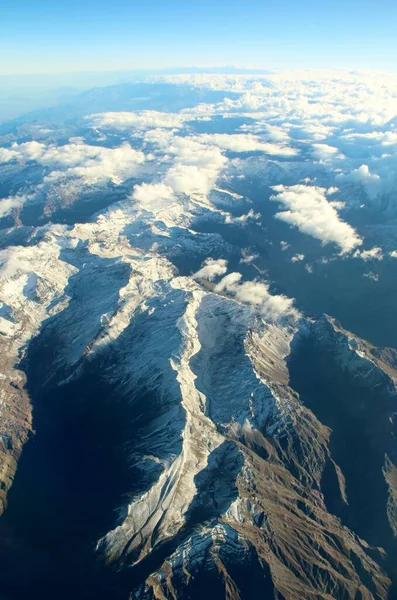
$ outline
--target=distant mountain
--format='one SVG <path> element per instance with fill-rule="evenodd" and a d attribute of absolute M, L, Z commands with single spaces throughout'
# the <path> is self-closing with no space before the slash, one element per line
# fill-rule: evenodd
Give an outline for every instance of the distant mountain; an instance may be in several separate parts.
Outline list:
<path fill-rule="evenodd" d="M 222 101 L 226 97 L 233 99 L 238 97 L 235 93 L 212 90 L 203 90 L 187 85 L 176 86 L 168 83 L 122 83 L 111 86 L 99 87 L 78 93 L 67 99 L 47 108 L 43 108 L 27 113 L 16 119 L 0 124 L 0 135 L 5 135 L 10 133 L 18 126 L 26 123 L 39 122 L 59 124 L 69 120 L 78 118 L 86 115 L 88 110 L 91 113 L 106 111 L 128 111 L 151 110 L 176 112 L 182 109 L 196 106 L 199 102 L 208 103 Z"/>

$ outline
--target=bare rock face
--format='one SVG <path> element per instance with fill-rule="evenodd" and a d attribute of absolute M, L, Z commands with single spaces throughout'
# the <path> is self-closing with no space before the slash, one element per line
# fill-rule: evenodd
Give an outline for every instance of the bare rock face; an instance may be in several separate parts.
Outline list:
<path fill-rule="evenodd" d="M 0 383 L 1 412 L 0 423 L 0 516 L 7 505 L 7 494 L 12 484 L 23 446 L 27 440 L 32 428 L 31 407 L 28 395 L 24 388 L 26 379 L 24 373 L 15 367 L 5 348 L 5 352 L 0 359 L 0 371 L 2 375 Z"/>

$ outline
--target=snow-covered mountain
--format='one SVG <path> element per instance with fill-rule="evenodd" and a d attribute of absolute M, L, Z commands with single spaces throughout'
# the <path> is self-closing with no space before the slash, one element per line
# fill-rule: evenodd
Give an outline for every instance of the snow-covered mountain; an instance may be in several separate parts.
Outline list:
<path fill-rule="evenodd" d="M 4 129 L 0 154 L 1 191 L 0 208 L 0 308 L 1 358 L 0 449 L 1 575 L 10 598 L 23 597 L 26 584 L 36 597 L 135 598 L 252 598 L 258 596 L 291 599 L 311 598 L 392 599 L 396 583 L 397 469 L 396 423 L 397 333 L 390 309 L 395 297 L 395 227 L 384 218 L 394 212 L 382 147 L 394 148 L 394 122 L 389 112 L 394 82 L 383 88 L 376 108 L 358 75 L 323 82 L 325 96 L 311 111 L 312 81 L 303 76 L 298 94 L 290 81 L 263 74 L 255 83 L 249 76 L 189 76 L 187 81 L 155 82 L 143 111 L 133 90 L 98 90 L 80 97 L 75 107 L 33 116 Z M 367 124 L 348 98 L 344 110 L 325 117 L 331 92 L 352 85 L 367 100 Z M 367 171 L 359 166 L 363 138 L 372 162 Z M 384 193 L 389 198 L 386 214 L 378 208 Z M 16 575 L 22 564 L 24 583 Z"/>

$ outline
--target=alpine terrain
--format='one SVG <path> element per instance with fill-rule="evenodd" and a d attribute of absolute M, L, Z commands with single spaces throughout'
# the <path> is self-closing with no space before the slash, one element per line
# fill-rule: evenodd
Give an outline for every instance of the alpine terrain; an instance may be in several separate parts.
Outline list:
<path fill-rule="evenodd" d="M 397 76 L 357 72 L 198 73 L 164 74 L 82 92 L 52 106 L 0 124 L 0 599 L 250 600 L 256 598 L 283 600 L 383 600 L 397 598 L 397 285 Z"/>

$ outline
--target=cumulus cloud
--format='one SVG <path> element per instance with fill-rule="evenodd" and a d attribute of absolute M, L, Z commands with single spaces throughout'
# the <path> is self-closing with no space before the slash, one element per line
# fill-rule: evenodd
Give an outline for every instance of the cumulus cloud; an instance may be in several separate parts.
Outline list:
<path fill-rule="evenodd" d="M 232 295 L 240 302 L 254 306 L 265 318 L 272 319 L 277 319 L 283 316 L 290 316 L 297 317 L 298 313 L 293 305 L 294 300 L 283 295 L 272 295 L 269 291 L 269 286 L 267 283 L 256 281 L 241 282 L 242 276 L 239 272 L 232 272 L 224 277 L 214 289 L 218 292 L 226 292 Z"/>
<path fill-rule="evenodd" d="M 376 174 L 372 174 L 369 169 L 368 165 L 363 164 L 358 168 L 353 170 L 349 173 L 345 174 L 339 174 L 336 178 L 342 181 L 347 181 L 351 182 L 360 183 L 370 181 L 379 181 L 380 177 Z"/>
<path fill-rule="evenodd" d="M 214 169 L 202 167 L 194 165 L 176 164 L 168 170 L 164 180 L 165 184 L 173 189 L 177 193 L 184 193 L 188 195 L 196 193 L 202 194 L 206 194 L 214 184 L 216 179 L 217 173 Z"/>
<path fill-rule="evenodd" d="M 225 218 L 225 223 L 228 224 L 239 223 L 244 224 L 251 220 L 257 220 L 261 217 L 260 213 L 255 213 L 253 209 L 250 209 L 248 213 L 240 216 L 239 217 L 235 217 L 230 214 L 227 214 Z"/>
<path fill-rule="evenodd" d="M 174 134 L 173 130 L 162 128 L 156 128 L 147 130 L 142 134 L 143 139 L 146 143 L 153 144 L 160 149 L 167 151 L 171 143 Z"/>
<path fill-rule="evenodd" d="M 227 261 L 224 259 L 219 259 L 207 258 L 204 262 L 200 270 L 196 272 L 193 276 L 194 279 L 204 279 L 212 281 L 217 277 L 225 274 L 227 270 Z"/>
<path fill-rule="evenodd" d="M 167 172 L 164 178 L 164 183 L 169 186 L 177 193 L 184 193 L 188 195 L 197 193 L 206 195 L 214 185 L 221 170 L 226 165 L 227 161 L 218 148 L 214 147 L 208 147 L 188 138 L 183 138 L 176 136 L 169 147 L 168 152 L 174 156 L 173 164 Z"/>
<path fill-rule="evenodd" d="M 325 187 L 298 185 L 290 186 L 278 185 L 272 187 L 276 194 L 272 196 L 271 200 L 277 201 L 284 205 L 287 210 L 277 213 L 275 217 L 297 228 L 302 232 L 320 240 L 324 243 L 334 242 L 340 247 L 343 253 L 349 252 L 362 243 L 361 239 L 353 228 L 347 223 L 341 220 L 337 211 L 337 206 L 327 200 Z"/>
<path fill-rule="evenodd" d="M 393 258 L 397 258 L 397 251 L 391 251 L 390 253 L 389 251 L 389 256 Z"/>
<path fill-rule="evenodd" d="M 243 264 L 249 264 L 251 263 L 259 257 L 259 254 L 250 254 L 246 251 L 243 251 L 243 255 L 239 262 Z"/>
<path fill-rule="evenodd" d="M 358 250 L 354 253 L 354 257 L 359 258 L 360 258 L 365 261 L 372 260 L 376 260 L 381 261 L 384 257 L 382 249 L 379 247 L 373 247 L 372 249 L 360 251 Z"/>
<path fill-rule="evenodd" d="M 338 156 L 338 148 L 329 145 L 324 143 L 316 143 L 318 144 L 313 144 L 312 149 L 312 154 L 315 160 L 321 161 L 325 161 Z"/>
<path fill-rule="evenodd" d="M 6 163 L 11 161 L 18 157 L 18 152 L 12 149 L 2 148 L 0 148 L 0 163 Z"/>
<path fill-rule="evenodd" d="M 174 155 L 176 160 L 185 164 L 192 164 L 209 168 L 212 166 L 217 169 L 225 165 L 227 160 L 222 154 L 219 148 L 213 145 L 207 145 L 197 141 L 197 138 L 192 139 L 187 137 L 174 136 L 168 149 L 168 153 Z"/>
<path fill-rule="evenodd" d="M 10 196 L 6 198 L 0 199 L 0 219 L 10 214 L 14 210 L 19 208 L 23 206 L 23 204 L 32 196 L 24 195 L 16 195 L 14 196 Z"/>
<path fill-rule="evenodd" d="M 304 260 L 305 256 L 304 254 L 296 254 L 291 258 L 291 262 L 296 263 L 294 262 L 299 262 Z"/>
<path fill-rule="evenodd" d="M 162 210 L 171 204 L 175 200 L 173 189 L 163 183 L 143 183 L 139 185 L 135 185 L 132 195 L 132 199 L 140 205 L 144 209 L 155 212 Z"/>
<path fill-rule="evenodd" d="M 334 186 L 332 186 L 326 190 L 326 194 L 329 196 L 334 194 L 338 192 L 339 190 L 339 188 Z"/>
<path fill-rule="evenodd" d="M 116 148 L 107 148 L 99 146 L 93 146 L 83 143 L 71 143 L 60 146 L 48 145 L 34 141 L 18 144 L 13 144 L 12 150 L 19 161 L 34 161 L 52 170 L 46 179 L 50 181 L 54 181 L 63 177 L 79 177 L 90 183 L 108 179 L 118 183 L 136 174 L 139 166 L 146 160 L 143 152 L 135 150 L 128 143 Z"/>
<path fill-rule="evenodd" d="M 364 164 L 359 167 L 347 173 L 341 173 L 336 176 L 336 180 L 342 183 L 352 183 L 361 185 L 371 197 L 375 197 L 381 189 L 382 185 L 381 177 L 377 174 L 371 172 L 369 166 Z"/>
<path fill-rule="evenodd" d="M 221 281 L 215 288 L 216 292 L 228 291 L 229 292 L 234 292 L 237 286 L 236 284 L 242 279 L 242 274 L 237 272 L 232 272 L 225 276 Z"/>

